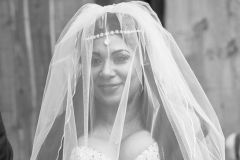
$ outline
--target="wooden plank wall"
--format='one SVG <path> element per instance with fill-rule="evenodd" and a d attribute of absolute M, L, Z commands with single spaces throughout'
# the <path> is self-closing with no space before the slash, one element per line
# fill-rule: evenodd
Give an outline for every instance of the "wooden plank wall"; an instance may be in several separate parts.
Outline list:
<path fill-rule="evenodd" d="M 231 132 L 240 131 L 240 64 L 240 0 L 234 0 L 229 1 L 221 0 L 211 0 L 213 1 L 205 0 L 168 0 L 166 3 L 166 28 L 172 33 L 200 82 L 219 118 L 225 136 L 228 136 Z"/>
<path fill-rule="evenodd" d="M 52 44 L 55 43 L 56 39 L 67 22 L 82 5 L 88 2 L 93 2 L 93 0 L 67 0 L 69 1 L 61 0 L 56 1 L 54 0 L 40 0 L 42 1 L 34 0 L 2 0 L 0 3 L 0 57 L 0 107 L 7 133 L 14 151 L 14 160 L 26 160 L 30 158 L 32 143 L 42 99 L 48 68 L 52 53 L 51 52 Z"/>

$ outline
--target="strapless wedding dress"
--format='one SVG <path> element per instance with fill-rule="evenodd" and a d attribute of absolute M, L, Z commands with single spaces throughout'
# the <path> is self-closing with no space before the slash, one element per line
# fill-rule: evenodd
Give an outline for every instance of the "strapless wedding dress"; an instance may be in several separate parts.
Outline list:
<path fill-rule="evenodd" d="M 112 160 L 106 156 L 102 153 L 94 149 L 87 147 L 75 147 L 72 152 L 70 160 Z M 134 159 L 135 160 L 160 160 L 159 151 L 157 143 L 155 142 Z"/>

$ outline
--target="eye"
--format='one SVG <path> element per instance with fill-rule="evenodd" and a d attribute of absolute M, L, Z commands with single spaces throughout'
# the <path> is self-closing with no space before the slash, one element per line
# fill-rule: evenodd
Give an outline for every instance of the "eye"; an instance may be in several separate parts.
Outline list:
<path fill-rule="evenodd" d="M 114 63 L 118 64 L 122 64 L 127 62 L 130 58 L 130 56 L 128 55 L 122 54 L 118 54 L 116 55 L 115 55 L 113 59 Z"/>
<path fill-rule="evenodd" d="M 91 64 L 94 68 L 95 67 L 98 66 L 102 64 L 102 60 L 98 58 L 94 57 L 92 57 Z"/>

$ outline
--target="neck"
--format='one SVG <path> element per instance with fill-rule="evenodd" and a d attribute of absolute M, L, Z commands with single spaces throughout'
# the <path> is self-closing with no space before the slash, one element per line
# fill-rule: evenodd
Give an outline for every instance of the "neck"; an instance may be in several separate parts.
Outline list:
<path fill-rule="evenodd" d="M 118 113 L 119 104 L 114 105 L 110 105 L 105 103 L 100 102 L 97 100 L 96 99 L 95 104 L 96 112 L 98 119 L 104 123 L 105 124 L 109 126 L 113 126 L 116 117 L 117 111 Z M 125 126 L 131 123 L 137 119 L 138 119 L 139 115 L 139 111 L 140 103 L 139 97 L 137 94 L 136 96 L 131 99 L 133 100 L 129 100 L 127 105 L 125 118 L 124 125 Z"/>

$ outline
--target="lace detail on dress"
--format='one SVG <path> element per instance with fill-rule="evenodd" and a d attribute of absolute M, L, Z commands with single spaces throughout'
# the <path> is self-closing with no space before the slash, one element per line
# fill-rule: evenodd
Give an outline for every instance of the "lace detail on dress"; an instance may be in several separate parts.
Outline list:
<path fill-rule="evenodd" d="M 144 151 L 136 158 L 133 160 L 160 160 L 159 151 L 157 143 L 153 143 L 155 144 L 152 144 L 149 148 Z"/>
<path fill-rule="evenodd" d="M 71 157 L 71 159 L 69 160 L 111 160 L 107 157 L 102 153 L 94 149 L 86 147 L 75 147 L 72 152 Z"/>
<path fill-rule="evenodd" d="M 94 149 L 86 147 L 75 147 L 72 152 L 70 160 L 111 160 L 111 159 L 107 157 L 102 153 Z M 160 160 L 159 152 L 157 143 L 153 143 L 149 148 L 145 150 L 136 158 L 133 160 Z"/>

